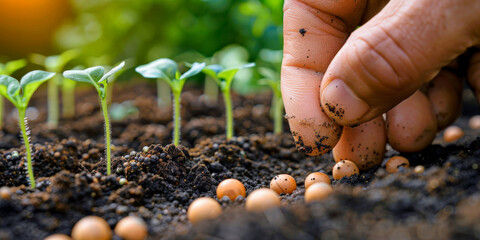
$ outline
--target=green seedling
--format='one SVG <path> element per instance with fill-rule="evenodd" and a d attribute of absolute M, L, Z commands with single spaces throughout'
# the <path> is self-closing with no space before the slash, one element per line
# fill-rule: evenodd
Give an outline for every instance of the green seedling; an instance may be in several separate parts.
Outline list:
<path fill-rule="evenodd" d="M 19 60 L 11 61 L 4 64 L 1 64 L 0 62 L 0 75 L 7 75 L 9 76 L 16 71 L 26 66 L 27 63 L 26 60 L 22 59 Z M 4 106 L 3 97 L 0 97 L 0 130 L 3 125 L 3 118 Z"/>
<path fill-rule="evenodd" d="M 111 175 L 111 135 L 108 108 L 106 97 L 108 89 L 108 78 L 123 68 L 126 62 L 122 62 L 117 66 L 113 68 L 105 74 L 105 71 L 103 67 L 99 66 L 88 68 L 84 70 L 72 70 L 66 71 L 62 74 L 65 78 L 80 82 L 88 83 L 94 86 L 98 93 L 101 104 L 103 114 L 105 122 L 105 132 L 107 168 L 107 175 Z"/>
<path fill-rule="evenodd" d="M 269 68 L 259 67 L 258 71 L 264 78 L 259 81 L 260 84 L 267 85 L 272 89 L 273 95 L 272 104 L 271 109 L 273 109 L 274 129 L 274 134 L 281 134 L 283 131 L 283 114 L 284 108 L 281 91 L 280 79 L 280 75 L 275 71 Z"/>
<path fill-rule="evenodd" d="M 233 112 L 231 98 L 231 86 L 235 75 L 240 69 L 245 68 L 254 67 L 256 63 L 250 63 L 238 67 L 232 68 L 225 68 L 222 66 L 217 64 L 206 66 L 202 71 L 207 75 L 211 77 L 217 84 L 222 92 L 225 104 L 226 122 L 226 138 L 229 139 L 233 137 Z"/>
<path fill-rule="evenodd" d="M 34 93 L 42 83 L 52 78 L 56 74 L 37 70 L 28 73 L 19 81 L 16 79 L 6 75 L 0 75 L 0 94 L 11 102 L 17 108 L 19 115 L 18 119 L 26 151 L 27 163 L 27 167 L 30 184 L 32 188 L 35 188 L 35 182 L 32 165 L 30 142 L 29 136 L 30 132 L 27 126 L 26 109 L 31 98 Z"/>
<path fill-rule="evenodd" d="M 75 49 L 66 51 L 59 55 L 51 56 L 47 57 L 39 54 L 32 54 L 30 58 L 32 62 L 39 65 L 44 66 L 47 71 L 52 72 L 59 73 L 48 82 L 48 93 L 47 91 L 48 99 L 48 111 L 47 122 L 50 127 L 55 128 L 58 126 L 59 114 L 59 104 L 58 85 L 63 84 L 61 72 L 62 72 L 66 64 L 74 59 L 79 56 L 80 52 Z M 74 85 L 72 88 L 72 84 L 69 85 L 64 88 L 66 89 L 62 89 L 63 101 L 63 108 L 65 117 L 72 117 L 73 114 L 71 112 L 75 108 L 71 104 L 75 102 L 71 99 L 73 95 Z"/>
<path fill-rule="evenodd" d="M 174 102 L 173 107 L 174 124 L 173 143 L 178 146 L 180 139 L 180 100 L 181 92 L 185 83 L 188 78 L 193 76 L 197 74 L 203 70 L 206 64 L 204 63 L 193 63 L 190 69 L 186 72 L 182 74 L 178 71 L 178 67 L 176 62 L 170 59 L 165 58 L 161 58 L 145 65 L 137 66 L 136 71 L 146 78 L 152 78 L 162 80 L 166 82 L 170 87 L 173 94 L 173 98 Z"/>

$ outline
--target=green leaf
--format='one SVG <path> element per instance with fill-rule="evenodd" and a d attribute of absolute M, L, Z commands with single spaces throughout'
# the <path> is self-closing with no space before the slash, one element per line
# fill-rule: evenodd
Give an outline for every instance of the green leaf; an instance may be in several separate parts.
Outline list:
<path fill-rule="evenodd" d="M 118 65 L 105 74 L 98 82 L 98 83 L 102 83 L 104 82 L 111 76 L 122 69 L 125 65 L 125 61 L 122 62 Z"/>
<path fill-rule="evenodd" d="M 171 80 L 175 79 L 175 75 L 177 71 L 178 67 L 177 68 L 177 63 L 170 59 L 166 58 L 162 58 L 154 61 L 150 63 L 144 65 L 138 66 L 135 70 L 144 77 L 147 78 L 159 78 L 167 80 Z"/>
<path fill-rule="evenodd" d="M 82 82 L 91 84 L 95 86 L 96 86 L 96 82 L 89 74 L 86 70 L 67 70 L 69 71 L 64 71 L 63 75 L 65 79 L 66 78 L 77 82 Z"/>
<path fill-rule="evenodd" d="M 76 49 L 72 49 L 64 52 L 62 54 L 54 56 L 50 56 L 45 59 L 45 66 L 48 70 L 56 72 L 60 72 L 64 68 L 67 63 L 79 56 L 80 52 L 80 51 Z"/>
<path fill-rule="evenodd" d="M 199 73 L 204 69 L 206 64 L 204 63 L 202 63 L 194 62 L 191 68 L 186 72 L 179 77 L 179 81 L 180 80 L 186 79 L 195 75 Z"/>
<path fill-rule="evenodd" d="M 255 65 L 255 63 L 249 63 L 238 67 L 226 69 L 220 72 L 218 75 L 219 78 L 224 80 L 228 83 L 230 84 L 238 70 L 245 68 L 254 67 Z"/>
<path fill-rule="evenodd" d="M 100 81 L 104 74 L 104 68 L 101 66 L 95 66 L 97 67 L 93 67 L 85 69 L 84 71 L 96 82 Z"/>
<path fill-rule="evenodd" d="M 0 75 L 0 94 L 9 100 L 15 105 L 16 105 L 15 97 L 19 94 L 21 87 L 17 79 L 11 77 L 6 75 Z"/>
<path fill-rule="evenodd" d="M 218 64 L 212 64 L 214 65 L 209 65 L 205 67 L 202 71 L 203 72 L 208 75 L 214 78 L 218 78 L 217 75 L 217 74 L 223 70 L 224 70 L 224 67 Z"/>
<path fill-rule="evenodd" d="M 10 75 L 19 69 L 20 69 L 26 66 L 27 62 L 25 59 L 18 59 L 20 60 L 11 61 L 6 63 L 3 67 L 3 69 L 0 69 L 0 74 L 9 75 Z"/>
<path fill-rule="evenodd" d="M 28 73 L 21 79 L 20 84 L 22 88 L 23 92 L 23 103 L 27 106 L 28 102 L 33 94 L 42 83 L 48 80 L 53 77 L 55 73 L 46 72 L 44 71 L 36 70 Z"/>

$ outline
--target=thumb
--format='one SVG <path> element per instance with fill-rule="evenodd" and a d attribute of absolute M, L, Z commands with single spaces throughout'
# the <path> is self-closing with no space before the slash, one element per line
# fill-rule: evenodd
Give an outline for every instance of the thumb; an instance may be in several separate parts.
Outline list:
<path fill-rule="evenodd" d="M 476 43 L 479 35 L 478 12 L 480 12 L 480 1 L 472 0 L 453 1 L 445 0 L 427 0 L 409 1 L 393 0 L 388 3 L 382 11 L 353 33 L 332 61 L 327 70 L 321 84 L 320 95 L 322 105 L 327 115 L 336 122 L 342 125 L 353 125 L 367 121 L 376 117 L 387 111 L 415 92 L 422 84 L 430 80 L 446 65 L 469 47 Z"/>

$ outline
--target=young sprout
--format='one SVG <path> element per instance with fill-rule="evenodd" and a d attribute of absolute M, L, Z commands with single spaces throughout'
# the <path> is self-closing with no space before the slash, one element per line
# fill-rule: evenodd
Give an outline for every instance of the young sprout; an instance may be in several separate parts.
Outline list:
<path fill-rule="evenodd" d="M 29 134 L 30 132 L 27 127 L 26 110 L 29 102 L 33 94 L 42 83 L 53 77 L 56 74 L 37 70 L 27 73 L 18 83 L 18 80 L 6 75 L 0 75 L 0 94 L 11 102 L 17 108 L 19 115 L 18 119 L 25 147 L 27 160 L 27 169 L 31 187 L 35 189 L 35 182 L 32 165 L 31 152 Z"/>
<path fill-rule="evenodd" d="M 108 87 L 108 78 L 123 68 L 126 62 L 122 62 L 117 66 L 113 68 L 108 72 L 104 75 L 104 68 L 100 66 L 93 67 L 83 70 L 73 70 L 65 71 L 63 74 L 64 77 L 78 82 L 83 82 L 88 83 L 94 86 L 98 93 L 101 104 L 102 110 L 104 116 L 105 124 L 105 132 L 107 168 L 107 175 L 111 175 L 111 136 L 110 125 L 107 102 L 106 99 L 106 94 Z"/>
<path fill-rule="evenodd" d="M 58 126 L 59 112 L 59 104 L 58 85 L 63 84 L 61 72 L 67 63 L 79 56 L 80 52 L 75 49 L 63 52 L 59 55 L 45 57 L 47 56 L 36 54 L 31 54 L 31 61 L 34 63 L 45 67 L 46 70 L 50 72 L 59 73 L 48 82 L 48 90 L 47 94 L 48 98 L 48 111 L 47 122 L 50 127 L 55 128 Z M 74 108 L 74 106 L 69 106 L 69 101 L 71 104 L 72 100 L 68 98 L 74 94 L 66 92 L 62 92 L 67 95 L 63 95 L 63 109 L 67 108 Z M 71 84 L 66 89 L 71 89 Z M 72 113 L 67 111 L 67 116 Z"/>
<path fill-rule="evenodd" d="M 6 75 L 10 76 L 11 74 L 19 69 L 24 67 L 27 63 L 26 60 L 22 59 L 19 60 L 11 61 L 4 64 L 1 64 L 0 62 L 0 75 Z M 3 125 L 3 112 L 4 106 L 3 97 L 0 96 L 0 130 Z"/>
<path fill-rule="evenodd" d="M 174 105 L 173 103 L 174 125 L 173 142 L 175 145 L 179 145 L 180 135 L 180 100 L 181 92 L 185 83 L 188 78 L 193 76 L 197 74 L 203 70 L 205 66 L 205 63 L 193 63 L 190 69 L 186 72 L 182 74 L 178 71 L 177 63 L 171 59 L 165 58 L 161 58 L 145 65 L 137 66 L 136 71 L 146 78 L 150 78 L 159 79 L 167 82 L 171 89 L 173 95 Z"/>
<path fill-rule="evenodd" d="M 227 69 L 222 66 L 217 64 L 206 66 L 202 71 L 213 79 L 214 79 L 217 84 L 220 88 L 221 92 L 222 92 L 225 104 L 226 122 L 226 138 L 229 139 L 233 137 L 233 112 L 231 99 L 230 92 L 232 83 L 235 75 L 240 69 L 245 68 L 254 67 L 256 63 L 250 63 L 238 67 L 232 68 L 227 68 Z"/>
<path fill-rule="evenodd" d="M 283 131 L 283 114 L 284 108 L 281 91 L 280 80 L 280 75 L 275 71 L 269 68 L 259 67 L 258 70 L 259 72 L 264 78 L 260 80 L 260 84 L 267 85 L 272 89 L 273 95 L 272 104 L 271 109 L 273 109 L 274 129 L 274 134 L 281 134 Z"/>

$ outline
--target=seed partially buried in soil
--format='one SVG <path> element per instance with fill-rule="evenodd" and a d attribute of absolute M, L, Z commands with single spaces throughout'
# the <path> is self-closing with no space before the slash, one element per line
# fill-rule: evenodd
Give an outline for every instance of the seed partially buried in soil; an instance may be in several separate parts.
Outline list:
<path fill-rule="evenodd" d="M 291 194 L 296 188 L 296 183 L 295 179 L 291 176 L 287 174 L 281 174 L 276 176 L 271 180 L 270 185 L 270 189 L 274 191 L 278 194 L 283 194 L 281 193 L 287 194 Z"/>
<path fill-rule="evenodd" d="M 474 115 L 476 116 L 472 116 L 469 121 L 469 127 L 474 130 L 476 130 L 480 129 L 480 115 Z"/>
<path fill-rule="evenodd" d="M 147 225 L 146 224 L 143 220 L 142 218 L 134 216 L 127 216 L 118 222 L 114 230 L 116 235 L 120 236 L 121 237 L 125 240 L 143 240 L 147 237 L 148 233 Z"/>
<path fill-rule="evenodd" d="M 242 196 L 244 199 L 246 196 L 246 190 L 244 186 L 239 180 L 235 179 L 226 179 L 221 182 L 217 187 L 216 191 L 217 197 L 218 199 L 222 199 L 225 195 L 226 196 L 232 201 L 236 201 L 235 200 L 238 196 Z"/>
<path fill-rule="evenodd" d="M 280 199 L 279 195 L 274 191 L 270 189 L 264 188 L 260 188 L 250 193 L 246 200 L 245 206 L 247 211 L 254 212 L 262 212 L 271 208 L 278 207 L 279 207 L 281 202 Z"/>
<path fill-rule="evenodd" d="M 395 157 L 391 157 L 386 163 L 386 171 L 390 173 L 394 173 L 397 172 L 400 167 L 408 168 L 409 166 L 409 161 L 405 157 L 399 156 L 393 156 Z"/>
<path fill-rule="evenodd" d="M 443 136 L 443 140 L 448 143 L 451 142 L 453 142 L 463 137 L 464 136 L 464 132 L 460 127 L 456 126 L 448 126 L 444 131 Z"/>
<path fill-rule="evenodd" d="M 323 182 L 316 182 L 311 185 L 305 192 L 305 201 L 308 203 L 315 201 L 321 201 L 327 198 L 333 191 L 332 187 L 330 185 Z"/>
<path fill-rule="evenodd" d="M 212 198 L 206 197 L 202 197 L 193 201 L 188 208 L 188 213 L 187 213 L 189 221 L 193 224 L 195 224 L 204 220 L 214 219 L 220 215 L 222 211 L 222 209 L 220 205 L 217 201 Z"/>
<path fill-rule="evenodd" d="M 11 191 L 9 187 L 5 186 L 4 186 L 0 188 L 0 198 L 6 200 L 10 199 L 11 197 L 12 192 Z"/>
<path fill-rule="evenodd" d="M 55 234 L 51 235 L 44 239 L 45 240 L 70 240 L 72 239 L 68 236 L 64 234 Z"/>
<path fill-rule="evenodd" d="M 327 184 L 331 184 L 331 181 L 327 174 L 319 172 L 313 172 L 306 177 L 305 182 L 305 189 L 307 189 L 313 184 L 322 182 Z"/>
<path fill-rule="evenodd" d="M 110 240 L 112 237 L 112 233 L 109 225 L 103 218 L 96 216 L 87 216 L 78 221 L 73 227 L 71 235 L 73 239 L 78 240 L 90 240 L 94 239 L 99 240 Z"/>
<path fill-rule="evenodd" d="M 334 159 L 337 162 L 346 159 L 355 163 L 360 170 L 365 171 L 381 164 L 385 154 L 386 138 L 386 133 L 385 124 L 382 116 L 378 117 L 355 127 L 344 127 L 342 135 L 339 141 L 332 151 Z"/>
<path fill-rule="evenodd" d="M 357 166 L 351 161 L 347 160 L 343 160 L 341 161 L 336 163 L 333 168 L 332 173 L 334 179 L 339 180 L 343 178 L 344 177 L 349 177 L 355 174 L 359 174 L 359 170 Z"/>

